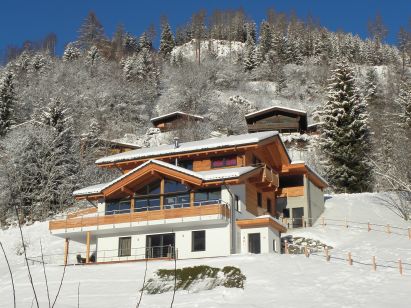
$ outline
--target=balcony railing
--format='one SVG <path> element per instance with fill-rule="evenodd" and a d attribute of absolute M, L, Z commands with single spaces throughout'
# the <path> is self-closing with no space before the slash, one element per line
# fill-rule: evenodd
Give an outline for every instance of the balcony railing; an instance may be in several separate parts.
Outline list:
<path fill-rule="evenodd" d="M 187 221 L 188 217 L 192 218 L 197 216 L 197 220 L 205 220 L 207 216 L 217 215 L 219 219 L 227 219 L 230 217 L 228 205 L 221 200 L 210 200 L 204 201 L 194 202 L 192 206 L 188 203 L 165 205 L 163 209 L 150 207 L 140 208 L 136 208 L 133 213 L 129 209 L 106 212 L 99 212 L 77 216 L 71 219 L 67 214 L 61 219 L 57 219 L 49 222 L 49 230 L 69 229 L 95 226 L 98 230 L 100 226 L 122 224 L 129 224 L 130 227 L 138 223 L 139 225 L 144 222 L 148 224 L 151 221 L 156 221 L 163 220 L 165 224 L 170 220 L 182 222 Z"/>

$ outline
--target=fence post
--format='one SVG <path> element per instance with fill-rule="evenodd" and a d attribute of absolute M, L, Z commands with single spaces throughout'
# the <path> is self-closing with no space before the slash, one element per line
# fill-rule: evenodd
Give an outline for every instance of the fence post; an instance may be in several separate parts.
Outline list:
<path fill-rule="evenodd" d="M 325 253 L 326 261 L 328 261 L 329 263 L 330 259 L 328 246 L 326 246 L 325 249 Z"/>
<path fill-rule="evenodd" d="M 304 247 L 304 253 L 307 258 L 309 257 L 309 253 L 307 245 L 305 246 Z"/>
<path fill-rule="evenodd" d="M 368 232 L 372 231 L 371 230 L 371 226 L 369 222 L 368 223 Z"/>
<path fill-rule="evenodd" d="M 403 275 L 403 270 L 402 261 L 400 258 L 398 261 L 399 271 L 400 275 Z"/>
<path fill-rule="evenodd" d="M 390 234 L 391 232 L 391 228 L 389 224 L 387 226 L 387 233 Z"/>
<path fill-rule="evenodd" d="M 411 241 L 411 228 L 408 228 L 408 236 Z"/>
<path fill-rule="evenodd" d="M 353 263 L 351 252 L 348 252 L 348 264 L 350 265 L 354 264 Z"/>
<path fill-rule="evenodd" d="M 288 242 L 289 241 L 285 240 L 285 254 L 289 254 L 289 251 Z"/>
<path fill-rule="evenodd" d="M 325 224 L 325 219 L 326 218 L 322 217 L 322 225 L 324 228 Z"/>
<path fill-rule="evenodd" d="M 68 261 L 69 244 L 69 239 L 67 238 L 65 239 L 64 254 L 64 265 L 67 265 Z"/>
<path fill-rule="evenodd" d="M 376 271 L 377 266 L 376 263 L 376 257 L 374 256 L 372 256 L 372 267 L 373 271 Z"/>

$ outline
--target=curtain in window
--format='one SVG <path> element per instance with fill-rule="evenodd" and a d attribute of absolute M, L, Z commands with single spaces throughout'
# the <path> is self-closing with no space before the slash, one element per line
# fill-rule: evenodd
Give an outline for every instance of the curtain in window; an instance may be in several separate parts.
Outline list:
<path fill-rule="evenodd" d="M 131 237 L 122 237 L 124 238 L 119 238 L 119 247 L 118 256 L 121 257 L 127 256 L 131 256 Z"/>

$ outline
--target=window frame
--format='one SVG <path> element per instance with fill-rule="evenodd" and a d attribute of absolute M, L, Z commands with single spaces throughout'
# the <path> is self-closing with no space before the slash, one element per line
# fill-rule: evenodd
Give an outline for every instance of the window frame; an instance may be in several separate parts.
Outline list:
<path fill-rule="evenodd" d="M 118 244 L 118 257 L 127 257 L 131 256 L 131 241 L 132 237 L 130 236 L 126 236 L 128 237 L 119 237 Z M 127 248 L 126 252 L 128 252 L 128 254 L 125 254 L 123 248 L 121 248 L 123 240 L 124 241 L 127 240 L 129 241 L 129 248 Z"/>
<path fill-rule="evenodd" d="M 211 169 L 217 169 L 227 167 L 233 167 L 238 166 L 237 155 L 232 155 L 228 156 L 224 156 L 212 157 L 210 160 Z M 214 163 L 218 161 L 221 161 L 222 164 L 219 166 L 214 166 Z M 235 164 L 226 164 L 228 163 L 226 162 L 231 160 L 235 160 Z"/>
<path fill-rule="evenodd" d="M 197 230 L 191 232 L 191 251 L 194 252 L 201 252 L 206 251 L 206 230 Z M 198 249 L 197 250 L 195 241 L 198 240 L 195 236 L 195 234 L 204 234 L 202 238 L 200 239 L 204 241 L 205 242 L 201 243 L 203 248 Z"/>

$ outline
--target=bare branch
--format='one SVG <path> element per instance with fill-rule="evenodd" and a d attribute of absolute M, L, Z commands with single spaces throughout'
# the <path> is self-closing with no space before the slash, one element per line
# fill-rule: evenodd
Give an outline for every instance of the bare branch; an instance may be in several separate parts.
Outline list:
<path fill-rule="evenodd" d="M 13 296 L 14 308 L 16 308 L 16 296 L 14 282 L 12 271 L 10 265 L 4 248 L 0 240 L 0 247 L 1 247 L 7 264 L 11 279 L 12 288 L 13 292 Z"/>
<path fill-rule="evenodd" d="M 45 266 L 44 257 L 42 243 L 40 238 L 40 240 L 41 257 L 42 261 L 43 271 L 45 279 L 46 288 L 48 300 L 49 308 L 51 308 L 50 294 L 49 291 L 48 281 Z"/>

